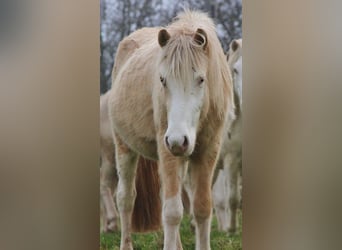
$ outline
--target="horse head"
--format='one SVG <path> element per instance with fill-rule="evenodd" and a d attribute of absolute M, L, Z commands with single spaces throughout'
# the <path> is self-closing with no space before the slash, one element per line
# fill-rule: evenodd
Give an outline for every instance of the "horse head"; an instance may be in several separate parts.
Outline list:
<path fill-rule="evenodd" d="M 200 123 L 200 117 L 202 109 L 206 100 L 207 68 L 208 68 L 207 47 L 208 42 L 206 32 L 202 29 L 198 28 L 195 32 L 181 33 L 171 32 L 171 34 L 165 29 L 160 30 L 158 36 L 158 41 L 162 51 L 159 63 L 158 62 L 160 83 L 165 97 L 165 106 L 167 114 L 167 128 L 164 137 L 164 143 L 171 153 L 176 156 L 187 156 L 191 155 L 195 147 L 196 141 L 196 136 Z"/>

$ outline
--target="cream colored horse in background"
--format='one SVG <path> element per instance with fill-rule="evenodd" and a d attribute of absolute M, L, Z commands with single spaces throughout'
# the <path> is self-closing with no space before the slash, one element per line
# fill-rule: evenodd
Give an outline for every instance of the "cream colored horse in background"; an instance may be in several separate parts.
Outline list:
<path fill-rule="evenodd" d="M 100 215 L 101 219 L 101 231 L 104 232 L 116 231 L 118 228 L 118 214 L 113 198 L 115 196 L 118 179 L 116 170 L 115 166 L 115 162 L 114 143 L 112 134 L 110 120 L 109 122 L 108 103 L 109 91 L 100 97 L 100 150 L 101 156 L 100 179 L 100 205 L 101 211 Z"/>
<path fill-rule="evenodd" d="M 118 50 L 128 44 L 137 44 L 138 48 L 125 60 L 116 57 L 114 68 L 115 73 L 109 103 L 110 115 L 115 143 L 117 166 L 119 177 L 117 200 L 121 223 L 121 250 L 133 249 L 131 236 L 132 228 L 131 219 L 136 192 L 134 185 L 138 155 L 158 161 L 162 184 L 163 209 L 162 214 L 164 233 L 164 249 L 182 249 L 179 232 L 179 228 L 183 212 L 181 197 L 182 182 L 188 166 L 191 182 L 193 211 L 196 224 L 196 249 L 210 249 L 210 232 L 212 208 L 211 186 L 214 170 L 219 154 L 224 126 L 228 112 L 234 108 L 231 77 L 223 50 L 217 36 L 213 22 L 205 13 L 185 11 L 171 24 L 165 28 L 145 28 L 135 32 L 121 41 Z"/>
<path fill-rule="evenodd" d="M 213 200 L 218 223 L 219 230 L 226 231 L 230 233 L 235 233 L 238 224 L 237 215 L 237 211 L 241 198 L 240 185 L 242 166 L 242 39 L 231 41 L 228 56 L 228 64 L 233 76 L 235 109 L 235 119 L 230 119 L 227 124 L 223 142 L 217 168 L 217 178 L 213 187 Z"/>

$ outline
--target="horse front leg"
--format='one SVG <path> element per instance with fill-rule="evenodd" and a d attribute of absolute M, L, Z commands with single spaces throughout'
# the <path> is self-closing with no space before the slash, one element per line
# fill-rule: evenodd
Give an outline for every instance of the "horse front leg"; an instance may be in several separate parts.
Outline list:
<path fill-rule="evenodd" d="M 107 224 L 106 211 L 104 207 L 104 203 L 101 193 L 100 196 L 100 224 L 101 222 L 100 227 L 100 231 L 102 232 L 106 232 L 107 228 Z"/>
<path fill-rule="evenodd" d="M 190 176 L 192 184 L 191 186 L 193 190 L 193 211 L 196 224 L 196 250 L 210 250 L 210 233 L 212 209 L 212 192 L 211 188 L 212 184 L 212 179 L 214 172 L 217 157 L 219 149 L 219 146 L 215 145 L 207 145 L 206 149 L 200 150 L 199 149 L 198 153 L 193 155 L 191 160 L 189 163 L 189 168 Z"/>
<path fill-rule="evenodd" d="M 118 215 L 115 206 L 114 201 L 111 190 L 106 186 L 100 183 L 101 208 L 102 226 L 101 228 L 102 232 L 113 232 L 117 230 L 118 229 L 117 220 Z"/>
<path fill-rule="evenodd" d="M 114 195 L 116 191 L 117 183 L 117 176 L 114 162 L 109 162 L 106 157 L 102 157 L 102 162 L 100 170 L 100 187 L 101 203 L 103 207 L 103 216 L 105 217 L 102 221 L 106 223 L 103 228 L 104 232 L 108 232 L 113 231 L 111 232 L 118 230 L 118 213 L 114 201 Z M 114 156 L 114 147 L 112 153 Z"/>
<path fill-rule="evenodd" d="M 118 213 L 114 202 L 114 198 L 116 191 L 118 179 L 115 164 L 115 150 L 114 143 L 112 138 L 106 139 L 101 137 L 100 141 L 101 149 L 101 156 L 100 179 L 100 191 L 102 211 L 103 222 L 104 222 L 102 229 L 105 232 L 115 231 L 118 230 Z"/>
<path fill-rule="evenodd" d="M 183 207 L 181 193 L 182 195 L 182 181 L 184 173 L 184 168 L 186 168 L 186 163 L 180 159 L 173 156 L 165 149 L 164 151 L 162 148 L 160 155 L 161 173 L 163 192 L 163 209 L 162 214 L 164 234 L 164 250 L 179 250 L 183 249 L 182 246 L 179 233 L 179 228 L 180 224 L 183 214 Z"/>
<path fill-rule="evenodd" d="M 116 152 L 117 168 L 119 179 L 117 191 L 117 203 L 120 215 L 121 225 L 121 237 L 120 250 L 133 250 L 133 246 L 131 236 L 132 227 L 131 224 L 131 219 L 136 195 L 135 184 L 135 178 L 136 174 L 137 166 L 138 155 L 130 149 L 122 141 L 117 135 L 115 138 L 116 146 L 115 150 Z"/>

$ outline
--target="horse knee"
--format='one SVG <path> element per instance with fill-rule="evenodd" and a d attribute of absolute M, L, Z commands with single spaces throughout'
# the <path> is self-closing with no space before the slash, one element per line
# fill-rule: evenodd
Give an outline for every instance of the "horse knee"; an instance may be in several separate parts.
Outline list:
<path fill-rule="evenodd" d="M 201 224 L 211 216 L 212 208 L 212 206 L 210 200 L 200 201 L 198 201 L 198 200 L 194 202 L 193 211 L 196 222 Z"/>
<path fill-rule="evenodd" d="M 134 190 L 130 192 L 127 192 L 123 190 L 118 190 L 117 193 L 117 205 L 120 210 L 133 210 L 135 198 L 136 198 L 136 191 Z"/>
<path fill-rule="evenodd" d="M 174 197 L 165 200 L 163 210 L 163 219 L 166 224 L 172 225 L 176 225 L 180 224 L 183 214 L 183 207 L 182 202 L 180 197 Z"/>

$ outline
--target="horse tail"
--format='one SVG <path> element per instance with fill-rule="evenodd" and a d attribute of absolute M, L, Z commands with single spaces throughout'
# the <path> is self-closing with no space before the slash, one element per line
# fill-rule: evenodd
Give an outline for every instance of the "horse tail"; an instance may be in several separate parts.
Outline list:
<path fill-rule="evenodd" d="M 133 232 L 146 232 L 159 230 L 161 227 L 161 210 L 162 212 L 160 193 L 161 187 L 158 170 L 158 166 L 157 162 L 146 159 L 140 156 L 139 158 L 137 171 L 136 182 L 135 184 L 137 193 L 135 201 L 134 208 L 132 216 L 132 228 Z"/>

